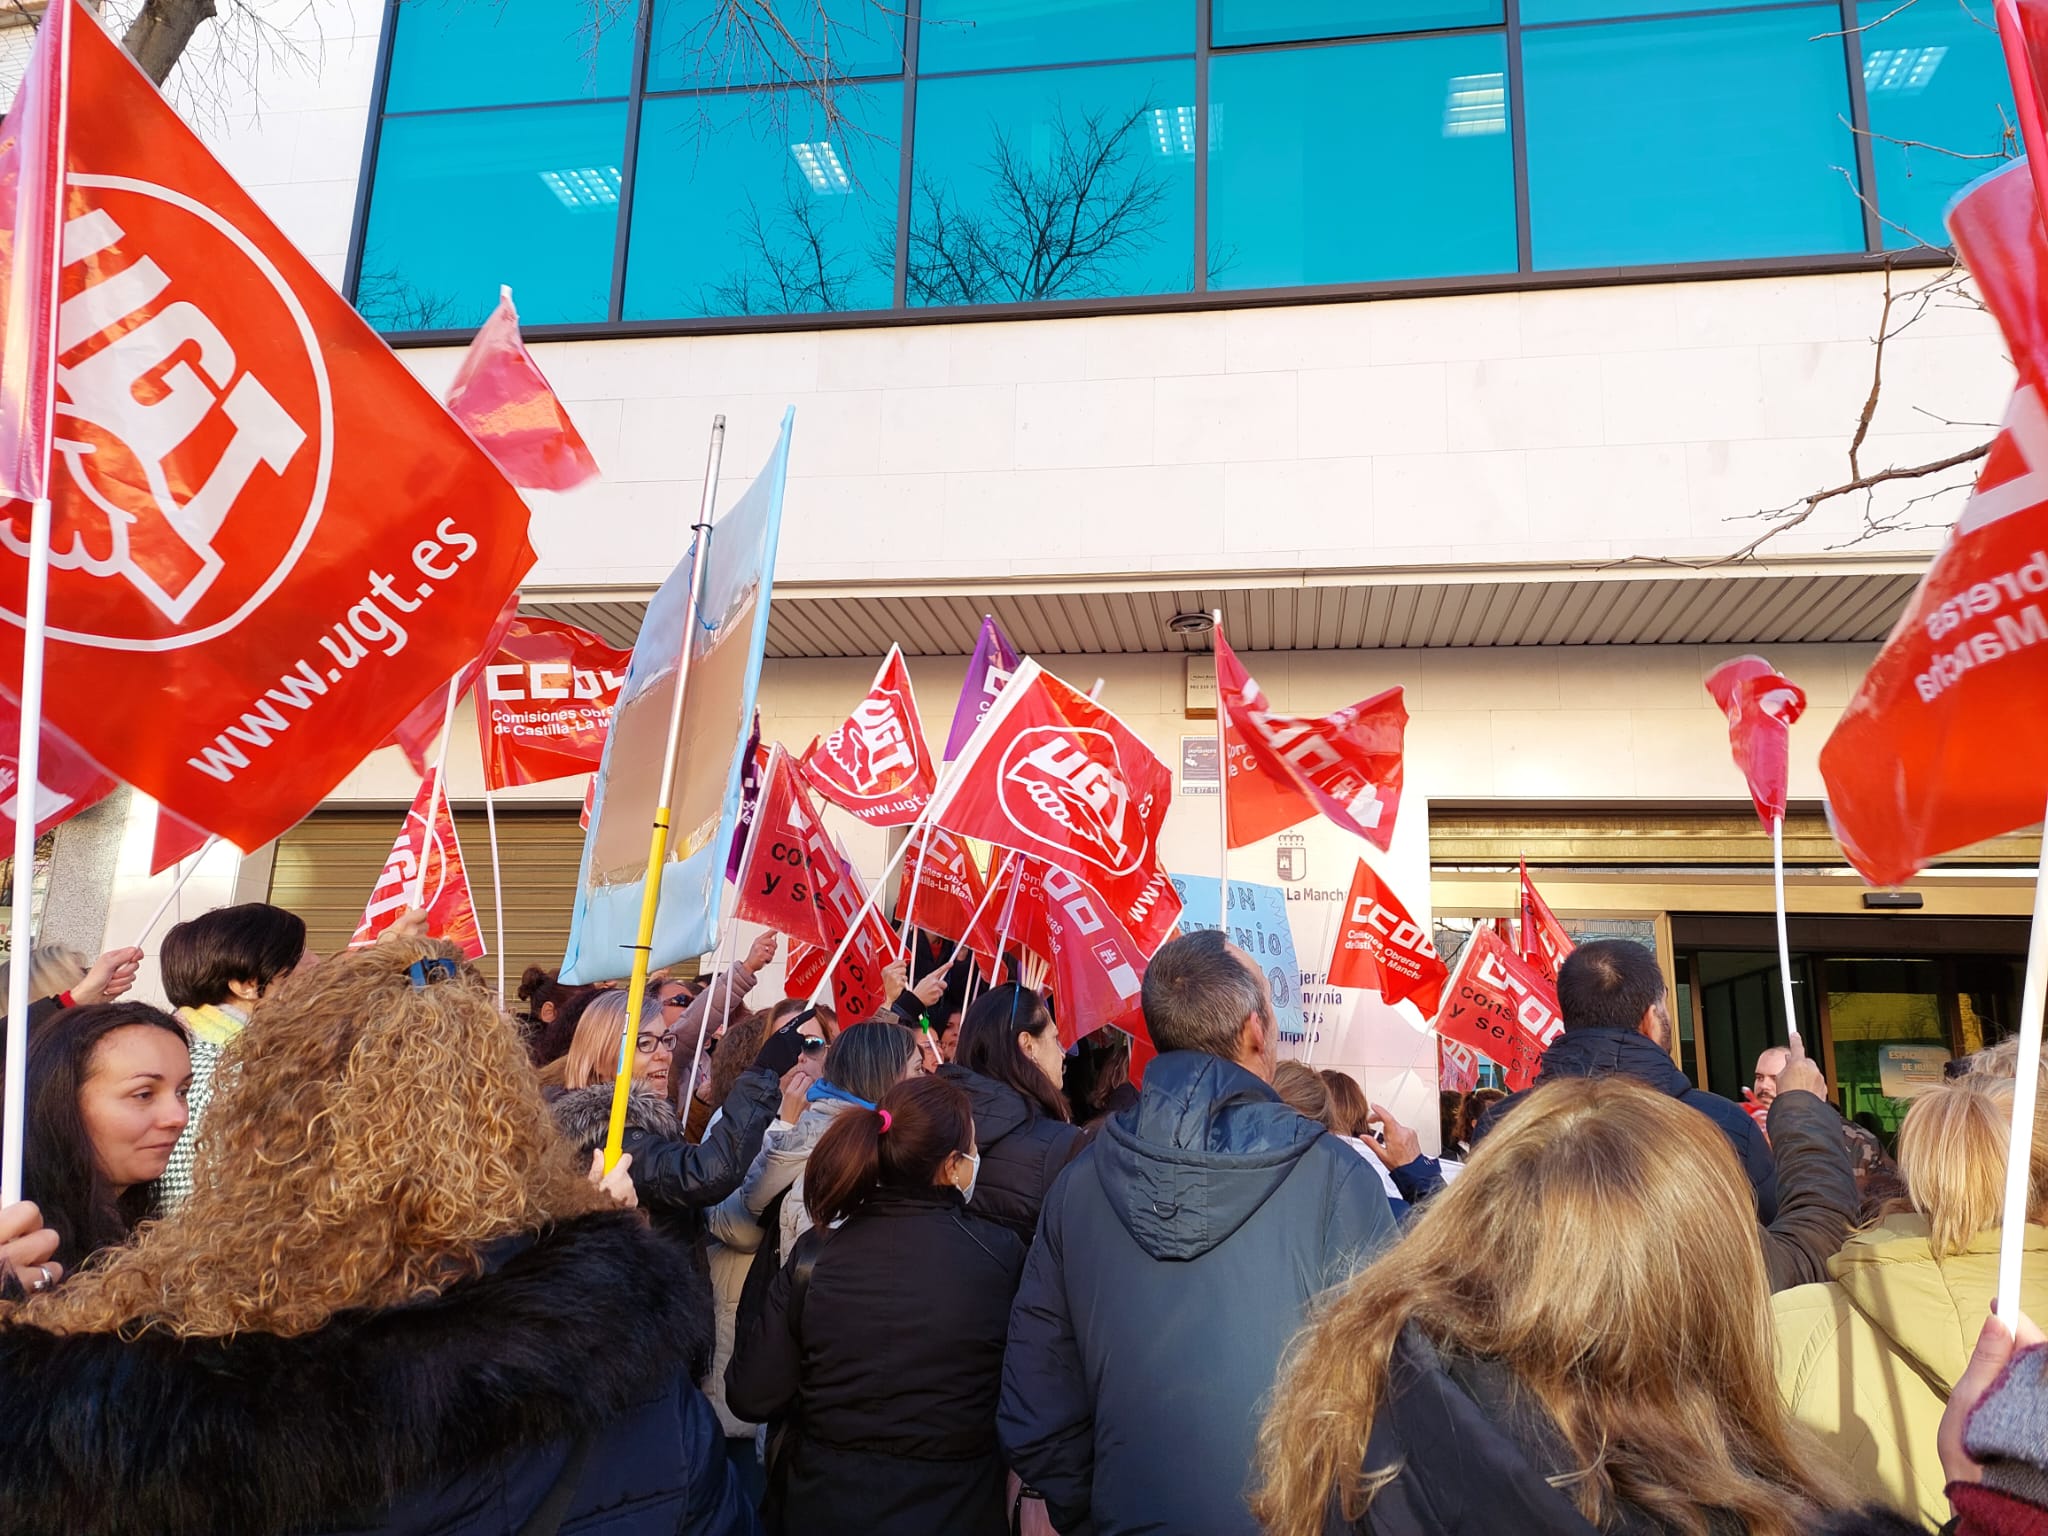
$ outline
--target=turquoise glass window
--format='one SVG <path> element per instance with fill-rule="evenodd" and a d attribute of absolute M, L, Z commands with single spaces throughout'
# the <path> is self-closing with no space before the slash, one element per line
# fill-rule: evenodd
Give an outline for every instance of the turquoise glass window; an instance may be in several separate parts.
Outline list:
<path fill-rule="evenodd" d="M 1514 181 L 1506 86 L 1506 45 L 1499 32 L 1221 56 L 1212 61 L 1209 219 L 1211 286 L 1256 288 L 1513 271 L 1516 265 Z"/>
<path fill-rule="evenodd" d="M 1188 291 L 1193 286 L 1192 231 L 1196 116 L 1191 62 L 1060 69 L 923 81 L 919 90 L 908 245 L 908 300 L 913 306 L 999 303 Z"/>
<path fill-rule="evenodd" d="M 844 121 L 828 125 L 813 100 L 801 92 L 728 94 L 650 100 L 641 124 L 624 307 L 627 319 L 887 309 L 893 293 L 901 87 L 890 83 L 844 88 L 834 102 Z"/>
<path fill-rule="evenodd" d="M 711 0 L 654 0 L 646 86 L 651 91 L 781 84 L 824 77 L 840 79 L 899 74 L 903 66 L 903 7 L 895 0 L 773 0 L 772 5 L 723 6 Z M 755 24 L 771 13 L 777 25 Z"/>
<path fill-rule="evenodd" d="M 634 45 L 634 20 L 631 8 L 600 26 L 591 0 L 508 0 L 500 5 L 477 0 L 403 0 L 393 11 L 396 25 L 385 104 L 386 112 L 567 101 L 624 96 L 628 91 Z"/>
<path fill-rule="evenodd" d="M 1213 0 L 1212 43 L 1218 47 L 1260 43 L 1310 40 L 1502 24 L 1504 18 L 1501 0 Z"/>
<path fill-rule="evenodd" d="M 607 315 L 620 189 L 626 108 L 623 103 L 437 114 L 388 120 L 383 126 L 357 291 L 357 307 L 373 326 L 392 331 L 474 327 L 496 306 L 499 284 L 511 284 L 522 319 L 527 324 L 603 321 Z"/>
<path fill-rule="evenodd" d="M 1839 12 L 1830 6 L 1524 31 L 1522 38 L 1533 263 L 1539 269 L 1618 267 L 1846 252 L 1864 248 L 1861 209 L 1853 184 L 1855 145 L 1848 123 L 1848 77 L 1842 38 Z"/>
<path fill-rule="evenodd" d="M 1195 6 L 1187 0 L 925 0 L 919 37 L 919 73 L 994 69 L 1192 53 L 1195 46 Z"/>

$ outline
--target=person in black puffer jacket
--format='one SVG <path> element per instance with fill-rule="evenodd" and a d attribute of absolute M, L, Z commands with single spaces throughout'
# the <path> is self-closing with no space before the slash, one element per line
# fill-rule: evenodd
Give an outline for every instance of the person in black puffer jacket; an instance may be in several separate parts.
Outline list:
<path fill-rule="evenodd" d="M 1029 1244 L 1035 1233 L 1043 1201 L 1054 1180 L 1085 1142 L 1084 1133 L 1069 1122 L 1070 1111 L 1061 1087 L 1065 1059 L 1054 1018 L 1038 995 L 1014 983 L 994 988 L 974 1001 L 961 1028 L 953 1063 L 940 1068 L 938 1075 L 965 1091 L 973 1104 L 976 1139 L 982 1161 L 977 1182 L 976 1214 L 1004 1223 Z"/>
<path fill-rule="evenodd" d="M 1778 1218 L 1776 1165 L 1764 1136 L 1750 1116 L 1732 1101 L 1693 1085 L 1671 1056 L 1672 1027 L 1663 977 L 1654 955 L 1642 945 L 1624 940 L 1601 940 L 1579 946 L 1560 969 L 1557 990 L 1564 1031 L 1544 1051 L 1537 1083 L 1568 1077 L 1626 1076 L 1685 1104 L 1710 1118 L 1727 1137 L 1752 1187 L 1760 1223 L 1769 1228 Z M 1517 1093 L 1493 1106 L 1480 1120 L 1473 1134 L 1474 1148 L 1525 1096 Z"/>
<path fill-rule="evenodd" d="M 976 1161 L 972 1113 L 965 1094 L 948 1082 L 921 1076 L 894 1085 L 874 1109 L 854 1108 L 839 1115 L 811 1153 L 804 1179 L 814 1224 L 770 1286 L 762 1313 L 738 1340 L 726 1377 L 727 1403 L 742 1419 L 784 1422 L 770 1447 L 765 1524 L 790 1536 L 837 1532 L 881 1536 L 1006 1536 L 1003 1459 L 998 1446 L 996 1416 L 1008 1315 L 1026 1255 L 1014 1233 L 975 1216 Z"/>
<path fill-rule="evenodd" d="M 690 1374 L 708 1348 L 713 1322 L 677 1248 L 585 1180 L 548 1116 L 524 1045 L 483 977 L 440 941 L 386 940 L 284 981 L 259 1026 L 229 1044 L 187 1204 L 62 1285 L 0 1311 L 0 1530 L 12 1536 L 245 1536 L 348 1531 L 360 1536 L 511 1536 L 558 1529 L 620 1536 L 752 1536 L 759 1530 L 724 1457 L 717 1421 Z"/>

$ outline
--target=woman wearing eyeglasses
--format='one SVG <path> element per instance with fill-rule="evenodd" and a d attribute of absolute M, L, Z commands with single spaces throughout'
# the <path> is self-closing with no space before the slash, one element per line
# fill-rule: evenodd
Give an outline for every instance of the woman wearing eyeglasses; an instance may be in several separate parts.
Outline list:
<path fill-rule="evenodd" d="M 632 1156 L 630 1174 L 641 1205 L 658 1227 L 690 1249 L 707 1303 L 711 1289 L 704 1242 L 705 1213 L 739 1186 L 762 1143 L 763 1136 L 789 1084 L 777 1079 L 806 1075 L 797 1059 L 801 1044 L 773 1036 L 731 1088 L 717 1122 L 700 1143 L 689 1142 L 667 1095 L 680 1033 L 667 1023 L 658 992 L 648 989 L 633 1036 L 632 1087 L 627 1104 L 624 1150 Z M 585 1009 L 562 1068 L 559 1090 L 552 1105 L 558 1123 L 584 1159 L 606 1142 L 618 1052 L 627 1017 L 627 993 L 616 989 L 602 994 Z"/>

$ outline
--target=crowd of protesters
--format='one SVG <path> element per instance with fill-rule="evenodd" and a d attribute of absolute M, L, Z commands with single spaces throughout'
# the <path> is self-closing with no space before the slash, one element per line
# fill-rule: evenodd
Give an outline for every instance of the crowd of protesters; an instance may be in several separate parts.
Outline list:
<path fill-rule="evenodd" d="M 762 994 L 774 938 L 711 978 L 655 977 L 635 1018 L 626 991 L 524 975 L 518 1016 L 412 913 L 375 945 L 321 959 L 296 916 L 260 903 L 214 911 L 171 930 L 158 957 L 172 1012 L 127 1000 L 141 954 L 31 953 L 25 1202 L 0 1209 L 0 1532 L 260 1536 L 270 1533 L 987 1536 L 1010 1532 L 1701 1536 L 2048 1531 L 2048 1348 L 2027 1318 L 1992 1322 L 2015 1057 L 1994 1047 L 1913 1098 L 1895 1139 L 1842 1118 L 1797 1040 L 1764 1052 L 1742 1106 L 1697 1087 L 1673 1063 L 1669 1001 L 1653 955 L 1625 941 L 1582 945 L 1557 977 L 1563 1025 L 1530 1089 L 1444 1095 L 1434 1153 L 1351 1074 L 1286 1060 L 1263 972 L 1215 932 L 1167 942 L 1143 977 L 1146 1053 L 1113 1028 L 1063 1043 L 1055 1005 L 1014 979 L 970 992 L 968 966 L 924 943 L 884 978 L 889 1005 L 865 1019 Z M 2023 1314 L 2048 1317 L 2048 1136 L 2034 1143 Z M 630 1054 L 621 1159 L 604 1167 L 623 1041 Z"/>

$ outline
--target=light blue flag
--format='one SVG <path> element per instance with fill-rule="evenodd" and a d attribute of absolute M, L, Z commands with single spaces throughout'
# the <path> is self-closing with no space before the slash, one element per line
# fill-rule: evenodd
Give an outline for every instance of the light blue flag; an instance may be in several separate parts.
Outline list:
<path fill-rule="evenodd" d="M 650 961 L 652 970 L 709 952 L 715 945 L 728 841 L 738 816 L 742 770 L 768 632 L 771 593 L 794 412 L 786 411 L 776 447 L 744 496 L 713 525 L 677 760 L 668 862 L 660 869 L 660 895 Z M 689 593 L 694 544 L 648 605 L 605 746 L 591 811 L 562 981 L 580 984 L 624 977 L 629 973 L 648 871 L 648 858 Z"/>

